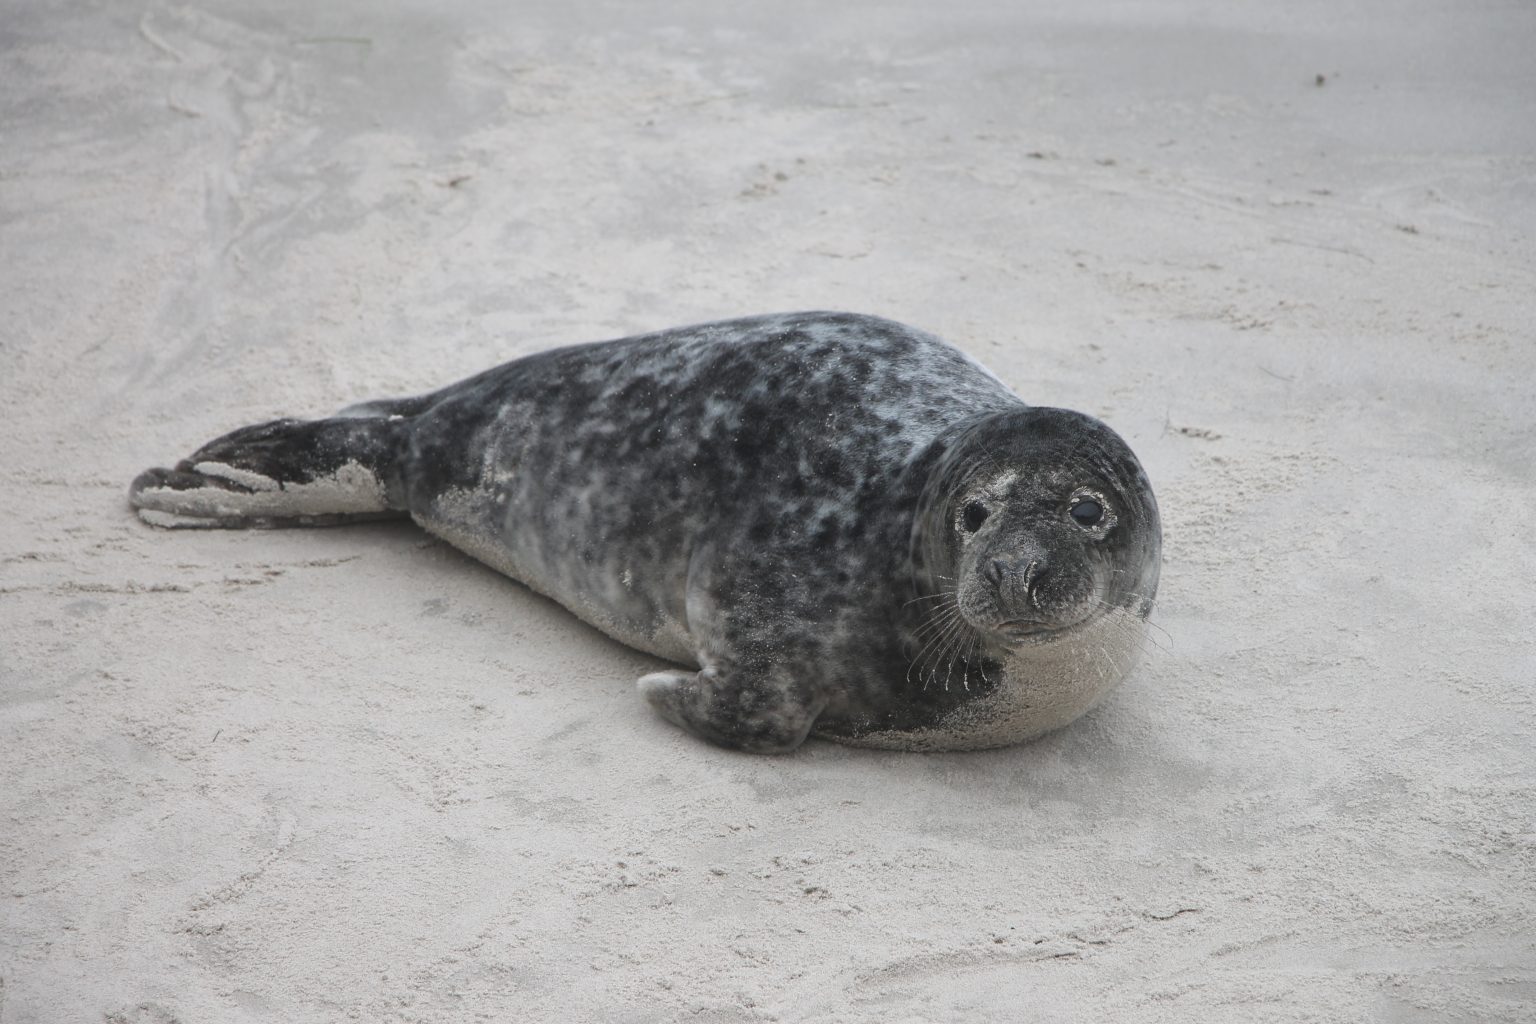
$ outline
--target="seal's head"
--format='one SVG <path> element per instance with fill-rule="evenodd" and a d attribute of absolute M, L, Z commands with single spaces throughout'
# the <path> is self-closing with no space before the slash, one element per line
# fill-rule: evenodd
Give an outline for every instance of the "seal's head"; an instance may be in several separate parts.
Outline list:
<path fill-rule="evenodd" d="M 1123 612 L 1143 618 L 1150 612 L 1159 577 L 1161 537 L 1159 519 L 1150 484 L 1132 451 L 1114 431 L 1093 417 L 1060 408 L 1029 408 L 977 418 L 947 438 L 930 475 L 916 529 L 914 559 L 922 589 L 951 595 L 963 620 L 995 646 L 1014 649 L 1068 638 L 1109 613 Z"/>

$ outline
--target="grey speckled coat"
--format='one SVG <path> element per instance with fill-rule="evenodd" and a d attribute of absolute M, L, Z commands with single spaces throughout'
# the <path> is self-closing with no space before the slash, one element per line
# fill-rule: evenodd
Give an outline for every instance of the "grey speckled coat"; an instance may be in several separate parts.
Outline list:
<path fill-rule="evenodd" d="M 150 470 L 134 481 L 130 501 L 155 525 L 236 527 L 316 524 L 407 513 L 424 528 L 568 607 L 586 621 L 631 646 L 696 670 L 647 675 L 640 688 L 663 715 L 710 741 L 757 752 L 793 749 L 810 733 L 871 745 L 929 749 L 987 746 L 1029 738 L 1081 715 L 1130 669 L 1157 586 L 1160 534 L 1151 489 L 1130 450 L 1107 426 L 1079 413 L 1028 407 L 978 363 L 931 335 L 886 320 L 849 314 L 802 313 L 728 321 L 549 351 L 509 363 L 425 396 L 356 405 L 327 420 L 265 423 L 220 437 L 171 470 Z"/>

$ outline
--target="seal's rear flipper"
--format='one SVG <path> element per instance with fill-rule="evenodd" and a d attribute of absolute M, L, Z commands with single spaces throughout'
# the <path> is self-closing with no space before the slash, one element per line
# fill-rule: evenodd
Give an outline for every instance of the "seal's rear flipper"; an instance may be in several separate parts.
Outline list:
<path fill-rule="evenodd" d="M 129 501 L 146 523 L 167 528 L 265 528 L 324 525 L 397 517 L 405 513 L 397 463 L 406 422 L 402 417 L 353 415 L 313 421 L 279 420 L 242 428 L 208 443 L 172 469 L 156 468 L 141 473 L 130 486 Z"/>

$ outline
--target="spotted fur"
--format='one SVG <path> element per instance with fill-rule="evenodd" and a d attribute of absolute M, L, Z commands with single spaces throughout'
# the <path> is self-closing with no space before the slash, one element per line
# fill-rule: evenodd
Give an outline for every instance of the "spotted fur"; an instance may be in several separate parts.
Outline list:
<path fill-rule="evenodd" d="M 1071 721 L 1124 676 L 1139 650 L 1157 585 L 1161 533 L 1151 488 L 1133 454 L 1109 427 L 1080 413 L 1027 406 L 986 369 L 934 336 L 886 320 L 849 314 L 801 313 L 720 322 L 550 351 L 517 360 L 425 396 L 357 405 L 329 419 L 262 424 L 220 437 L 171 470 L 149 470 L 134 482 L 130 499 L 147 521 L 164 526 L 280 527 L 406 513 L 427 530 L 556 600 L 612 637 L 685 667 L 641 678 L 640 689 L 662 715 L 707 740 L 748 751 L 790 751 L 812 733 L 846 742 L 899 748 L 950 749 L 1014 743 Z M 1115 520 L 1103 530 L 1082 528 L 1066 514 L 1074 495 L 1098 494 Z M 969 503 L 988 506 L 985 524 L 968 529 Z"/>

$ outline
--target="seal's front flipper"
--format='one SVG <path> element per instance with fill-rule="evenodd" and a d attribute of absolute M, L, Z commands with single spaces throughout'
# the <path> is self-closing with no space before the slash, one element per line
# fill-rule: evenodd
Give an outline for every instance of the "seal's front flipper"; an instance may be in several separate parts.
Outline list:
<path fill-rule="evenodd" d="M 741 672 L 722 674 L 711 668 L 697 673 L 667 672 L 648 674 L 636 682 L 641 693 L 663 717 L 699 737 L 718 745 L 751 753 L 788 753 L 799 747 L 810 732 L 825 702 L 810 692 L 810 688 L 772 672 L 759 675 Z"/>
<path fill-rule="evenodd" d="M 324 525 L 401 516 L 404 511 L 398 464 L 406 420 L 399 417 L 345 416 L 312 421 L 279 420 L 243 428 L 210 442 L 171 469 L 156 468 L 145 471 L 130 486 L 129 501 L 145 522 L 161 527 L 204 528 L 263 528 Z"/>

